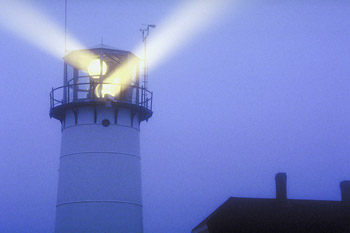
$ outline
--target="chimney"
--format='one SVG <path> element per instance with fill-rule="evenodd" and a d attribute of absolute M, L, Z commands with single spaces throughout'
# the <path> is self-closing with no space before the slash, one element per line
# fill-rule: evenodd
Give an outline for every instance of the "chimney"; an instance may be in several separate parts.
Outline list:
<path fill-rule="evenodd" d="M 350 204 L 350 180 L 345 180 L 340 183 L 341 193 L 341 199 L 342 203 L 346 204 Z"/>
<path fill-rule="evenodd" d="M 286 188 L 287 177 L 286 173 L 278 173 L 275 175 L 276 189 L 276 199 L 282 201 L 287 200 L 287 186 Z"/>

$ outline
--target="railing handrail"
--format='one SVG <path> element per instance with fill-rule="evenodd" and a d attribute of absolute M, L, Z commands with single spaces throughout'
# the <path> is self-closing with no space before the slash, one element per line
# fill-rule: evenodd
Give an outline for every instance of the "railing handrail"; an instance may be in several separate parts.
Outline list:
<path fill-rule="evenodd" d="M 53 88 L 50 93 L 50 109 L 66 104 L 84 102 L 88 102 L 87 100 L 94 102 L 98 101 L 105 100 L 105 97 L 99 97 L 95 95 L 96 87 L 101 83 L 89 82 L 82 83 L 76 83 L 64 85 L 59 87 Z M 152 105 L 153 93 L 142 86 L 127 84 L 119 83 L 121 84 L 113 83 L 102 83 L 102 85 L 111 85 L 115 86 L 120 87 L 121 92 L 118 99 L 115 95 L 113 99 L 117 102 L 134 104 L 145 108 L 152 111 Z M 130 100 L 126 100 L 125 94 L 127 90 L 135 90 L 140 93 L 132 96 Z M 90 93 L 94 93 L 89 97 L 79 98 L 78 96 L 79 92 Z M 88 89 L 84 90 L 74 89 L 78 86 L 82 86 L 85 85 L 89 85 Z M 60 90 L 65 90 L 67 91 L 64 91 L 59 96 L 56 92 Z M 73 98 L 71 98 L 70 93 L 71 89 L 77 93 L 73 93 Z M 149 93 L 150 97 L 145 98 L 145 93 Z M 64 96 L 65 93 L 68 96 Z"/>

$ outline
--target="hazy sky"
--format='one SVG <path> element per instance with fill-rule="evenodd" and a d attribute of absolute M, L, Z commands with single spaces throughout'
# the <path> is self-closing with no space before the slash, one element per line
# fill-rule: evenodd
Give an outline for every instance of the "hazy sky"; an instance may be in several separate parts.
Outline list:
<path fill-rule="evenodd" d="M 143 182 L 144 224 L 145 233 L 187 233 L 230 196 L 243 197 L 274 197 L 274 174 L 283 170 L 288 175 L 288 197 L 298 199 L 317 199 L 340 200 L 339 182 L 350 177 L 350 2 L 345 0 L 301 1 L 242 1 L 232 1 L 232 8 L 217 22 L 170 56 L 150 72 L 150 87 L 154 92 L 154 116 L 141 127 L 142 176 Z M 58 121 L 49 118 L 49 92 L 52 86 L 62 85 L 63 61 L 49 54 L 0 26 L 0 113 L 1 128 L 0 133 L 0 232 L 53 232 L 54 224 L 60 145 L 60 126 Z M 104 43 L 124 50 L 133 50 L 141 41 L 139 29 L 142 23 L 161 24 L 183 2 L 167 0 L 163 1 L 90 1 L 76 0 L 69 1 L 68 24 L 69 32 L 86 46 L 99 44 L 103 36 Z M 33 1 L 33 5 L 63 28 L 64 0 Z M 62 43 L 52 41 L 63 48 Z M 48 36 L 42 31 L 42 37 Z"/>

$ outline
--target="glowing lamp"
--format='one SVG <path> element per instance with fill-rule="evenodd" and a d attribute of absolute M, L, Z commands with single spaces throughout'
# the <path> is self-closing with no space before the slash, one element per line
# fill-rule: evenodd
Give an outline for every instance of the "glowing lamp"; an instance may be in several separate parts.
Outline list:
<path fill-rule="evenodd" d="M 106 96 L 105 95 L 113 96 L 114 97 L 119 95 L 121 91 L 122 86 L 121 85 L 119 78 L 115 77 L 117 78 L 110 78 L 111 83 L 103 83 L 102 86 L 99 84 L 96 86 L 95 90 L 95 94 L 98 98 L 102 98 Z"/>
<path fill-rule="evenodd" d="M 88 67 L 88 71 L 89 75 L 93 78 L 100 78 L 97 76 L 101 74 L 101 61 L 100 59 L 96 59 L 92 61 L 91 61 Z M 102 75 L 105 75 L 107 71 L 107 65 L 103 60 L 102 62 Z"/>

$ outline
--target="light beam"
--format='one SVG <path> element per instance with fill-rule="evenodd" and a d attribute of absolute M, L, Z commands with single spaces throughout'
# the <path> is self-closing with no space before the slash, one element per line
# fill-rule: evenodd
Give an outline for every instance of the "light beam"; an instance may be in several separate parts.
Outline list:
<path fill-rule="evenodd" d="M 0 12 L 0 25 L 44 51 L 60 59 L 64 56 L 64 40 L 65 30 L 57 24 L 52 21 L 49 16 L 46 15 L 31 5 L 30 1 L 12 0 L 10 1 L 5 1 L 1 3 Z M 67 34 L 67 43 L 70 48 L 79 49 L 85 48 L 81 43 L 71 36 Z"/>
<path fill-rule="evenodd" d="M 163 21 L 163 23 L 157 24 L 157 28 L 149 39 L 147 48 L 149 56 L 148 58 L 153 69 L 158 66 L 182 47 L 198 36 L 203 31 L 216 23 L 231 7 L 234 0 L 191 0 L 184 3 L 174 10 L 172 14 Z M 55 23 L 46 15 L 32 6 L 27 1 L 15 0 L 3 2 L 0 9 L 0 25 L 28 41 L 37 47 L 54 56 L 61 59 L 64 54 L 64 50 L 65 30 Z M 130 72 L 130 64 L 123 64 L 114 72 L 105 78 L 104 82 L 111 83 L 124 83 Z M 66 59 L 67 62 L 79 68 L 84 67 L 96 58 L 94 54 L 85 53 L 81 59 L 70 60 Z M 67 45 L 72 49 L 87 49 L 77 40 L 67 33 Z M 107 94 L 114 94 L 118 91 L 106 86 L 104 92 Z M 136 55 L 143 54 L 143 46 L 141 45 L 136 48 Z"/>
<path fill-rule="evenodd" d="M 232 7 L 234 0 L 190 0 L 192 1 L 185 2 L 172 12 L 172 14 L 168 17 L 152 32 L 152 36 L 149 37 L 147 49 L 148 53 L 148 59 L 151 64 L 150 68 L 154 69 L 167 59 L 177 51 L 197 37 L 204 31 L 219 22 L 219 21 Z M 109 83 L 119 83 L 123 81 L 114 77 L 127 72 L 127 65 L 123 65 L 104 80 Z M 144 49 L 141 43 L 137 48 L 135 54 L 142 58 L 142 56 Z M 113 95 L 115 94 L 114 90 L 110 88 L 106 93 Z"/>
<path fill-rule="evenodd" d="M 194 39 L 207 29 L 215 25 L 231 8 L 233 6 L 234 0 L 190 0 L 192 1 L 187 1 L 174 10 L 172 14 L 167 17 L 163 22 L 159 24 L 157 22 L 157 28 L 152 33 L 147 42 L 148 59 L 151 64 L 150 68 L 154 69 L 176 52 Z M 143 48 L 141 44 L 136 50 L 135 54 L 139 56 L 143 53 Z"/>

